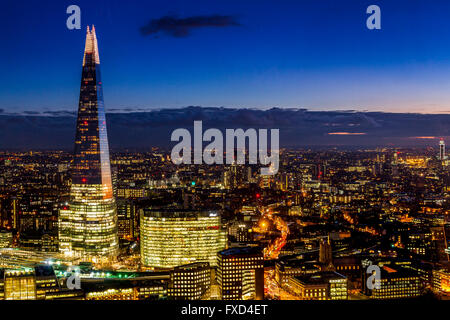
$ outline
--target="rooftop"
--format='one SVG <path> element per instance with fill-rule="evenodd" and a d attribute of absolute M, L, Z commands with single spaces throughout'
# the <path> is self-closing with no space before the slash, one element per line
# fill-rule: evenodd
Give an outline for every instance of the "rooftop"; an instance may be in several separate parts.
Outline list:
<path fill-rule="evenodd" d="M 323 284 L 327 283 L 331 280 L 343 280 L 347 279 L 346 277 L 339 273 L 332 271 L 323 271 L 325 272 L 314 273 L 316 274 L 308 275 L 296 276 L 295 279 L 296 279 L 303 283 L 308 284 Z"/>
<path fill-rule="evenodd" d="M 145 217 L 164 218 L 186 218 L 209 217 L 216 217 L 221 215 L 217 210 L 201 210 L 183 209 L 151 208 L 144 208 L 143 213 Z"/>
<path fill-rule="evenodd" d="M 262 249 L 259 247 L 252 247 L 246 246 L 248 247 L 235 247 L 228 249 L 220 251 L 218 254 L 226 256 L 237 255 L 262 255 Z"/>

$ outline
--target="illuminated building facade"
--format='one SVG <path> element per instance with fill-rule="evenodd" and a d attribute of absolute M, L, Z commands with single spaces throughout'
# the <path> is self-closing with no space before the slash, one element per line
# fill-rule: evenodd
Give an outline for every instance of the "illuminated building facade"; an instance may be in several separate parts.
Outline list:
<path fill-rule="evenodd" d="M 11 247 L 13 240 L 13 236 L 11 231 L 3 230 L 1 230 L 0 233 L 0 248 L 6 248 Z"/>
<path fill-rule="evenodd" d="M 168 297 L 177 300 L 198 300 L 204 298 L 210 289 L 211 283 L 211 270 L 208 262 L 201 262 L 182 266 L 175 268 L 171 274 L 171 279 L 168 291 Z"/>
<path fill-rule="evenodd" d="M 385 265 L 380 268 L 380 279 L 375 280 L 375 289 L 371 290 L 365 287 L 366 294 L 370 295 L 370 298 L 375 299 L 396 299 L 417 297 L 421 295 L 420 288 L 421 288 L 419 275 L 412 270 L 396 266 L 389 266 Z M 364 280 L 363 285 L 365 285 L 368 276 L 364 274 Z M 376 288 L 376 284 L 379 284 L 379 288 Z"/>
<path fill-rule="evenodd" d="M 0 227 L 5 228 L 18 230 L 20 226 L 19 215 L 19 202 L 18 198 L 4 195 L 0 193 Z"/>
<path fill-rule="evenodd" d="M 214 267 L 217 263 L 216 256 L 218 251 L 223 250 L 226 245 L 226 234 L 221 225 L 221 219 L 218 211 L 197 211 L 177 209 L 157 209 L 143 208 L 140 213 L 140 237 L 141 261 L 144 266 L 158 268 L 170 268 L 196 262 L 208 262 Z"/>
<path fill-rule="evenodd" d="M 254 234 L 252 228 L 252 223 L 248 221 L 236 221 L 234 222 L 229 224 L 228 231 L 228 235 L 232 237 L 236 242 L 242 243 L 246 243 L 251 242 L 254 240 L 253 236 Z"/>
<path fill-rule="evenodd" d="M 264 297 L 264 260 L 262 250 L 257 247 L 236 247 L 218 252 L 217 280 L 219 287 L 222 300 L 238 300 L 247 299 L 262 300 Z"/>
<path fill-rule="evenodd" d="M 320 272 L 311 275 L 290 277 L 288 281 L 288 288 L 297 295 L 306 300 L 346 300 L 348 296 L 348 281 L 346 277 L 336 272 L 330 271 Z"/>
<path fill-rule="evenodd" d="M 85 291 L 85 300 L 151 300 L 167 299 L 167 281 L 159 279 L 153 279 L 151 280 L 109 280 L 87 283 L 83 283 L 83 288 Z"/>
<path fill-rule="evenodd" d="M 131 200 L 125 199 L 117 199 L 117 205 L 118 227 L 118 235 L 120 239 L 131 240 L 134 236 L 134 228 L 135 210 L 135 206 Z"/>
<path fill-rule="evenodd" d="M 100 76 L 100 63 L 95 28 L 90 31 L 88 26 L 83 62 L 74 156 L 72 168 L 72 183 L 70 192 L 71 202 L 60 211 L 59 220 L 59 250 L 65 254 L 78 257 L 87 261 L 93 261 L 108 260 L 117 255 L 118 245 L 116 204 L 113 194 L 106 123 L 102 89 L 102 82 Z"/>
<path fill-rule="evenodd" d="M 290 291 L 299 296 L 303 299 L 308 300 L 327 300 L 327 290 L 328 286 L 326 282 L 323 281 L 309 282 L 299 277 L 291 277 L 288 279 L 288 283 L 287 287 Z"/>
<path fill-rule="evenodd" d="M 134 187 L 118 187 L 117 190 L 117 197 L 128 199 L 133 198 L 141 198 L 147 196 L 146 190 L 144 188 Z"/>
<path fill-rule="evenodd" d="M 109 288 L 111 289 L 106 289 L 102 291 L 100 291 L 90 292 L 86 294 L 86 300 L 137 300 L 135 297 L 135 290 L 132 289 L 134 288 Z"/>
<path fill-rule="evenodd" d="M 407 239 L 405 246 L 407 250 L 415 254 L 422 256 L 430 256 L 430 252 L 434 248 L 432 238 L 432 234 L 429 230 L 421 232 L 416 232 L 412 231 L 408 232 L 405 238 Z"/>
<path fill-rule="evenodd" d="M 0 300 L 45 300 L 68 299 L 82 299 L 84 295 L 83 290 L 71 290 L 60 285 L 53 269 L 52 266 L 46 265 L 37 265 L 33 268 L 29 268 L 25 267 L 13 269 L 0 269 Z"/>
<path fill-rule="evenodd" d="M 11 207 L 12 219 L 12 227 L 17 230 L 18 228 L 19 230 L 20 223 L 19 219 L 18 200 L 19 199 L 15 198 L 11 200 L 12 209 Z"/>
<path fill-rule="evenodd" d="M 450 272 L 444 269 L 440 270 L 433 270 L 432 275 L 433 282 L 432 284 L 432 288 L 435 293 L 439 296 L 450 296 Z"/>
<path fill-rule="evenodd" d="M 3 295 L 5 294 L 4 289 L 5 282 L 4 281 L 5 270 L 4 269 L 0 269 L 0 300 L 4 300 L 5 296 Z"/>
<path fill-rule="evenodd" d="M 34 270 L 4 270 L 4 300 L 36 300 L 36 286 Z"/>

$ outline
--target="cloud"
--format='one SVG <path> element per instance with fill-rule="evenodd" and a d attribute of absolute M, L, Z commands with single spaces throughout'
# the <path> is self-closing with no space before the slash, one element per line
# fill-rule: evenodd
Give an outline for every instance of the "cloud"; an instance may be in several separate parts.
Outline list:
<path fill-rule="evenodd" d="M 53 116 L 75 116 L 78 114 L 74 111 L 61 110 L 58 110 L 54 111 L 44 111 L 43 114 Z"/>
<path fill-rule="evenodd" d="M 327 134 L 330 135 L 366 135 L 366 133 L 362 133 L 346 132 L 331 132 Z"/>
<path fill-rule="evenodd" d="M 431 136 L 419 136 L 415 137 L 409 137 L 412 139 L 431 139 L 429 140 L 437 139 L 437 137 Z"/>
<path fill-rule="evenodd" d="M 107 119 L 109 141 L 112 149 L 138 148 L 145 150 L 153 146 L 169 148 L 173 145 L 170 139 L 172 131 L 178 128 L 186 128 L 192 131 L 194 120 L 203 120 L 203 130 L 210 128 L 217 128 L 221 130 L 241 128 L 270 129 L 280 129 L 280 146 L 285 147 L 343 146 L 437 146 L 437 141 L 431 137 L 443 137 L 450 142 L 450 114 L 430 114 L 328 111 L 312 111 L 304 109 L 285 109 L 281 108 L 261 109 L 210 107 L 193 106 L 176 109 L 157 109 L 142 111 L 138 108 L 125 107 L 118 108 L 129 112 L 108 112 Z M 59 110 L 33 115 L 27 113 L 15 114 L 0 114 L 0 149 L 34 148 L 39 149 L 65 148 L 69 150 L 73 147 L 73 142 L 76 125 L 76 115 L 74 111 Z"/>
<path fill-rule="evenodd" d="M 23 111 L 23 114 L 28 115 L 38 115 L 41 113 L 37 111 Z"/>
<path fill-rule="evenodd" d="M 196 28 L 213 27 L 219 27 L 238 26 L 240 25 L 233 16 L 213 15 L 209 16 L 196 16 L 184 18 L 179 18 L 175 16 L 165 16 L 161 18 L 152 20 L 146 25 L 140 28 L 141 35 L 155 35 L 159 33 L 164 33 L 170 36 L 178 38 L 189 36 L 192 29 Z"/>

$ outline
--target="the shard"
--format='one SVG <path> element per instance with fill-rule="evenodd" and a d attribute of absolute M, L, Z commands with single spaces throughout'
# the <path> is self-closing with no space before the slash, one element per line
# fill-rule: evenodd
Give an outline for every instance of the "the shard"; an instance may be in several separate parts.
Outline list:
<path fill-rule="evenodd" d="M 59 248 L 62 253 L 79 258 L 86 261 L 99 262 L 110 260 L 118 254 L 117 218 L 116 205 L 112 190 L 112 185 L 107 132 L 100 71 L 100 62 L 96 35 L 94 25 L 91 30 L 87 29 L 82 71 L 76 132 L 74 156 L 71 168 L 72 172 L 72 183 L 70 193 L 70 202 L 60 210 L 59 221 Z"/>

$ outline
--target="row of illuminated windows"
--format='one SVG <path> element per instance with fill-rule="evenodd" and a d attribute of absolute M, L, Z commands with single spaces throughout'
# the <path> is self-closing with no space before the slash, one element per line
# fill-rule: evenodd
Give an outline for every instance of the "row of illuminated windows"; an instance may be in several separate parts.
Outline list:
<path fill-rule="evenodd" d="M 231 264 L 235 264 L 241 262 L 256 261 L 260 261 L 264 258 L 260 257 L 245 257 L 247 258 L 235 259 L 223 259 L 223 264 L 226 265 Z M 220 260 L 222 260 L 221 258 Z"/>
<path fill-rule="evenodd" d="M 184 287 L 195 286 L 199 284 L 203 284 L 209 282 L 207 278 L 203 278 L 205 279 L 196 280 L 195 282 L 191 281 L 179 281 L 175 280 L 172 282 L 176 283 L 176 286 L 180 287 Z"/>
<path fill-rule="evenodd" d="M 257 262 L 240 262 L 242 263 L 238 263 L 229 265 L 226 265 L 221 267 L 225 270 L 237 270 L 251 266 L 257 268 L 261 267 L 262 265 L 261 263 Z"/>
<path fill-rule="evenodd" d="M 208 276 L 204 275 L 206 276 L 189 277 L 182 278 L 176 277 L 174 277 L 174 281 L 181 282 L 181 283 L 186 282 L 197 281 L 204 280 L 210 278 L 208 274 Z"/>
<path fill-rule="evenodd" d="M 339 266 L 338 265 L 337 270 L 359 270 L 359 266 L 352 265 L 354 266 Z"/>

